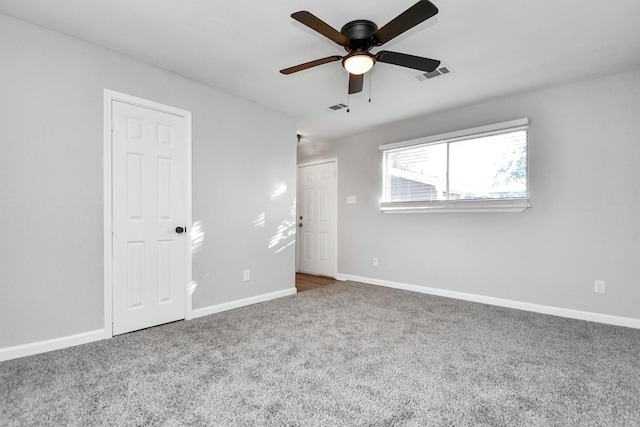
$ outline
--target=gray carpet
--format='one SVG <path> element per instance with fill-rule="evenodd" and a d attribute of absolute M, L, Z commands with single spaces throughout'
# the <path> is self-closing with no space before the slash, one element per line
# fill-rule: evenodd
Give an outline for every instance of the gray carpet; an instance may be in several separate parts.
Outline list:
<path fill-rule="evenodd" d="M 388 426 L 392 425 L 411 426 L 640 426 L 640 331 L 554 317 L 348 282 L 187 322 L 179 322 L 120 336 L 110 340 L 0 363 L 0 425 L 157 425 Z"/>

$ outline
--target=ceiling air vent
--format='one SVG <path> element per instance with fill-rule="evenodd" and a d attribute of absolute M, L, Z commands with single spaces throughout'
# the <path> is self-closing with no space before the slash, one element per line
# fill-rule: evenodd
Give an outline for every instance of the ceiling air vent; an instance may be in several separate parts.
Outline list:
<path fill-rule="evenodd" d="M 419 81 L 423 81 L 442 75 L 447 74 L 450 72 L 446 67 L 442 67 L 430 73 L 425 73 L 417 75 L 416 77 Z"/>
<path fill-rule="evenodd" d="M 338 110 L 343 108 L 347 108 L 347 105 L 341 103 L 328 107 L 333 110 Z"/>

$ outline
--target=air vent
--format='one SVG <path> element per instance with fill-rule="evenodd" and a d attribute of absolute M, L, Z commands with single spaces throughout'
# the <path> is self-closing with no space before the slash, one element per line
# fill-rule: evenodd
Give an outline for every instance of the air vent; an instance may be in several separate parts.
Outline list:
<path fill-rule="evenodd" d="M 420 81 L 424 81 L 441 75 L 447 74 L 450 72 L 447 67 L 442 67 L 432 72 L 420 74 L 414 77 Z"/>
<path fill-rule="evenodd" d="M 347 105 L 341 103 L 328 107 L 333 110 L 338 110 L 343 108 L 347 108 Z"/>

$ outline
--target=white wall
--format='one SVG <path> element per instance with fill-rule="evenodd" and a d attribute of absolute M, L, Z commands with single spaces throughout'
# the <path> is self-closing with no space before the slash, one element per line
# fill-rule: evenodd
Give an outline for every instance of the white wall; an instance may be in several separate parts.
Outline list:
<path fill-rule="evenodd" d="M 563 308 L 640 319 L 640 76 L 640 70 L 519 95 L 393 124 L 336 141 L 301 144 L 298 149 L 298 163 L 337 155 L 340 163 L 339 186 L 339 272 L 343 274 Z M 524 117 L 530 118 L 530 180 L 531 208 L 522 213 L 478 213 L 385 215 L 378 210 L 382 193 L 380 144 L 405 140 Z M 607 294 L 593 294 L 594 279 L 606 280 Z M 358 205 L 346 205 L 347 195 L 357 195 Z M 372 267 L 372 257 L 379 257 L 380 267 Z"/>
<path fill-rule="evenodd" d="M 103 329 L 103 92 L 106 88 L 188 110 L 193 113 L 193 221 L 201 226 L 205 238 L 194 256 L 193 278 L 198 284 L 193 300 L 194 309 L 294 288 L 294 246 L 283 249 L 293 238 L 271 242 L 281 225 L 294 221 L 295 185 L 295 122 L 289 117 L 190 80 L 105 49 L 0 14 L 0 129 L 1 133 L 0 186 L 2 237 L 0 245 L 0 349 L 8 347 Z M 242 269 L 251 269 L 251 282 L 242 282 Z M 264 213 L 264 224 L 256 227 L 253 221 Z M 285 185 L 285 193 L 272 197 L 273 192 Z"/>

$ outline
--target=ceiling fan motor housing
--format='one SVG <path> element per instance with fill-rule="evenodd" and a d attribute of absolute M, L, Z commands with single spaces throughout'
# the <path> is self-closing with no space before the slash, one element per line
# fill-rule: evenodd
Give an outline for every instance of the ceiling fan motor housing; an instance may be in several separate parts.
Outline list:
<path fill-rule="evenodd" d="M 340 32 L 350 41 L 343 47 L 349 52 L 367 52 L 376 44 L 374 41 L 372 36 L 377 32 L 378 28 L 376 24 L 367 20 L 356 20 L 348 23 L 343 26 Z"/>

